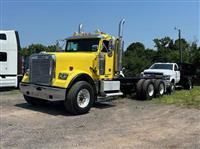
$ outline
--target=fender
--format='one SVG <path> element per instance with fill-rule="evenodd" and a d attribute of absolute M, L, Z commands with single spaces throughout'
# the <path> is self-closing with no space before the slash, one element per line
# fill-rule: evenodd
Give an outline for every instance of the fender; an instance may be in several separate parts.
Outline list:
<path fill-rule="evenodd" d="M 85 81 L 91 84 L 95 91 L 96 94 L 98 90 L 98 84 L 97 86 L 95 82 L 88 74 L 84 73 L 81 73 L 79 74 L 74 77 L 73 78 L 68 85 L 67 90 L 69 90 L 76 82 L 81 81 Z"/>

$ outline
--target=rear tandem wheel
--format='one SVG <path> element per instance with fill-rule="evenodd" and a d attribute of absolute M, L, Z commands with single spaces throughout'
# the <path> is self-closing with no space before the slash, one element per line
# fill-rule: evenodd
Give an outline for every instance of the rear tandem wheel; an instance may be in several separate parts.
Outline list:
<path fill-rule="evenodd" d="M 165 84 L 162 80 L 158 79 L 160 80 L 155 80 L 154 84 L 155 86 L 155 97 L 158 96 L 159 97 L 164 95 L 165 91 Z"/>
<path fill-rule="evenodd" d="M 136 86 L 136 94 L 138 99 L 143 100 L 149 100 L 153 98 L 155 93 L 155 89 L 153 81 L 148 79 L 147 80 L 143 79 L 139 80 Z"/>

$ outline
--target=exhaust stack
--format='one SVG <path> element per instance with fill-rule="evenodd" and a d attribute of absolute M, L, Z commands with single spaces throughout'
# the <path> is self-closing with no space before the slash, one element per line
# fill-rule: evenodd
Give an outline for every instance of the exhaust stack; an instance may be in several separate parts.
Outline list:
<path fill-rule="evenodd" d="M 119 24 L 118 37 L 117 51 L 117 55 L 115 60 L 116 64 L 116 71 L 118 76 L 122 74 L 122 61 L 123 47 L 123 28 L 125 21 L 125 19 L 122 19 Z"/>
<path fill-rule="evenodd" d="M 83 32 L 83 24 L 79 24 L 78 32 L 79 34 Z"/>
<path fill-rule="evenodd" d="M 125 19 L 122 19 L 119 24 L 119 28 L 118 35 L 119 38 L 122 38 L 123 34 L 123 26 L 125 22 Z"/>

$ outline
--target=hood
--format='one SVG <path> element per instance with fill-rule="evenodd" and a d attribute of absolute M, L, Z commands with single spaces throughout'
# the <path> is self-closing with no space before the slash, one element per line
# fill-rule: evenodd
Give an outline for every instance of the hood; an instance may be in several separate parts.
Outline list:
<path fill-rule="evenodd" d="M 172 70 L 160 69 L 148 69 L 143 71 L 145 72 L 143 73 L 159 73 L 165 75 L 171 75 L 173 71 Z"/>
<path fill-rule="evenodd" d="M 60 72 L 65 71 L 73 72 L 72 71 L 71 69 L 76 70 L 81 70 L 90 73 L 90 68 L 92 67 L 93 69 L 94 62 L 97 56 L 96 53 L 90 52 L 52 52 L 48 54 L 54 54 L 56 58 L 56 72 Z"/>

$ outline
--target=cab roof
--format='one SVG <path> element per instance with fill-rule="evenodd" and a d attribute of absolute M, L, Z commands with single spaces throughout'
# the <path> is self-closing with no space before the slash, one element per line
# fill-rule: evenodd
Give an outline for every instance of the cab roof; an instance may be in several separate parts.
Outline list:
<path fill-rule="evenodd" d="M 167 62 L 167 63 L 160 62 L 157 62 L 153 64 L 171 64 L 175 65 L 177 63 L 171 63 Z"/>
<path fill-rule="evenodd" d="M 72 35 L 74 36 L 71 36 L 65 39 L 68 39 L 66 40 L 75 39 L 83 39 L 96 38 L 103 39 L 101 38 L 106 39 L 113 39 L 114 37 L 108 34 L 102 32 L 88 33 L 83 32 L 79 33 L 77 33 L 77 32 Z"/>

